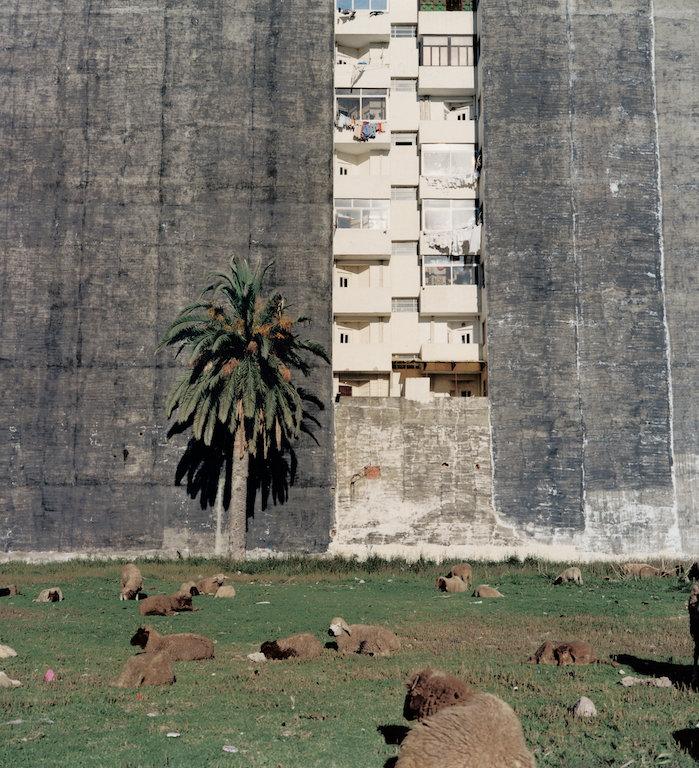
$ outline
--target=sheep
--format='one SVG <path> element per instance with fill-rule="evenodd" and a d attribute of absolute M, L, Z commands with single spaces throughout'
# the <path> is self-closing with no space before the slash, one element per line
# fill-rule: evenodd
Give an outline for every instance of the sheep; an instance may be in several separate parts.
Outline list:
<path fill-rule="evenodd" d="M 4 658 L 17 657 L 17 652 L 9 646 L 4 645 L 0 645 L 0 658 Z"/>
<path fill-rule="evenodd" d="M 331 622 L 328 634 L 336 638 L 338 649 L 341 655 L 349 653 L 358 653 L 371 656 L 388 656 L 400 650 L 400 641 L 394 633 L 381 627 L 359 624 L 349 625 L 340 617 L 334 617 Z"/>
<path fill-rule="evenodd" d="M 536 768 L 534 755 L 527 749 L 519 720 L 510 706 L 491 694 L 474 694 L 469 697 L 464 705 L 447 707 L 413 726 L 403 741 L 395 768 L 510 768 Z"/>
<path fill-rule="evenodd" d="M 199 581 L 196 586 L 200 594 L 215 594 L 219 588 L 226 581 L 226 577 L 222 574 L 218 574 L 209 578 Z"/>
<path fill-rule="evenodd" d="M 628 563 L 621 565 L 620 570 L 623 577 L 627 579 L 633 578 L 635 580 L 642 578 L 659 577 L 665 575 L 662 570 L 643 563 Z"/>
<path fill-rule="evenodd" d="M 195 582 L 191 581 L 182 584 L 179 591 L 181 595 L 182 594 L 186 596 L 191 596 L 191 597 L 199 595 L 199 591 Z"/>
<path fill-rule="evenodd" d="M 214 596 L 216 598 L 235 598 L 236 594 L 234 587 L 231 585 L 222 585 L 216 592 Z"/>
<path fill-rule="evenodd" d="M 553 583 L 555 585 L 572 581 L 583 586 L 583 582 L 580 569 L 576 567 L 569 567 L 556 577 Z"/>
<path fill-rule="evenodd" d="M 15 680 L 8 677 L 4 671 L 0 671 L 0 687 L 5 687 L 9 688 L 22 686 L 22 684 L 19 680 Z"/>
<path fill-rule="evenodd" d="M 163 651 L 159 652 L 138 654 L 128 659 L 118 679 L 113 685 L 120 688 L 147 686 L 154 686 L 169 685 L 175 682 L 175 676 L 173 662 L 169 654 Z"/>
<path fill-rule="evenodd" d="M 574 665 L 586 665 L 597 661 L 591 645 L 582 641 L 561 642 L 557 641 L 546 641 L 537 650 L 527 663 L 563 666 Z"/>
<path fill-rule="evenodd" d="M 690 634 L 694 642 L 693 671 L 692 682 L 696 685 L 699 681 L 698 663 L 699 657 L 699 584 L 693 584 L 691 590 L 687 606 L 689 615 Z"/>
<path fill-rule="evenodd" d="M 34 602 L 53 602 L 62 601 L 64 598 L 61 589 L 57 587 L 42 590 L 37 598 L 32 601 Z"/>
<path fill-rule="evenodd" d="M 321 657 L 323 653 L 323 647 L 320 641 L 311 633 L 297 633 L 285 638 L 264 642 L 261 646 L 261 652 L 266 659 L 281 660 L 290 658 L 309 659 Z"/>
<path fill-rule="evenodd" d="M 15 584 L 11 584 L 6 587 L 0 588 L 0 596 L 12 596 L 21 594 L 19 588 Z"/>
<path fill-rule="evenodd" d="M 486 597 L 503 597 L 505 596 L 496 589 L 486 584 L 482 584 L 477 587 L 473 592 L 472 596 L 481 598 Z"/>
<path fill-rule="evenodd" d="M 160 635 L 152 626 L 142 625 L 130 641 L 131 645 L 138 646 L 148 654 L 164 651 L 170 655 L 172 661 L 184 661 L 208 659 L 214 658 L 214 643 L 207 638 L 197 634 L 185 633 L 169 635 Z"/>
<path fill-rule="evenodd" d="M 695 561 L 689 569 L 685 576 L 685 581 L 690 582 L 695 580 L 699 580 L 699 561 Z"/>
<path fill-rule="evenodd" d="M 439 577 L 435 585 L 435 589 L 439 589 L 443 592 L 460 593 L 468 591 L 470 587 L 459 577 L 455 576 L 456 577 Z"/>
<path fill-rule="evenodd" d="M 407 692 L 404 703 L 404 719 L 422 721 L 426 718 L 447 707 L 463 705 L 472 693 L 468 685 L 442 670 L 434 669 L 428 667 L 416 673 L 406 681 Z"/>
<path fill-rule="evenodd" d="M 179 612 L 203 610 L 200 608 L 192 607 L 192 597 L 176 593 L 174 595 L 168 596 L 151 596 L 146 598 L 139 603 L 139 612 L 141 616 L 152 615 L 161 615 L 170 616 L 175 615 Z"/>
<path fill-rule="evenodd" d="M 134 563 L 130 563 L 123 566 L 121 574 L 120 585 L 120 594 L 119 601 L 130 600 L 138 600 L 138 593 L 143 589 L 143 582 L 142 575 L 138 567 Z"/>
<path fill-rule="evenodd" d="M 459 577 L 471 587 L 472 585 L 472 568 L 470 564 L 466 563 L 460 563 L 452 567 L 447 575 L 447 578 Z"/>

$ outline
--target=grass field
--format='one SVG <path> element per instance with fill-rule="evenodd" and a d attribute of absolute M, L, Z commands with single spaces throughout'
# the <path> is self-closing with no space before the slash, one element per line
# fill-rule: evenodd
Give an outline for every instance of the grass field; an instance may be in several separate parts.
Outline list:
<path fill-rule="evenodd" d="M 589 768 L 600 766 L 694 766 L 699 749 L 699 693 L 690 687 L 692 648 L 685 604 L 690 587 L 681 580 L 620 581 L 606 564 L 583 566 L 584 585 L 552 586 L 552 578 L 565 566 L 532 560 L 474 564 L 474 582 L 497 586 L 506 598 L 478 601 L 469 594 L 447 595 L 434 590 L 435 579 L 447 569 L 430 562 L 315 560 L 296 558 L 235 566 L 215 561 L 139 562 L 147 595 L 171 594 L 185 581 L 224 571 L 238 591 L 235 599 L 193 598 L 202 611 L 171 617 L 139 617 L 137 603 L 118 601 L 120 563 L 74 561 L 66 564 L 28 565 L 20 562 L 0 565 L 0 586 L 16 582 L 23 595 L 0 598 L 0 642 L 17 650 L 18 657 L 0 660 L 0 668 L 23 683 L 21 688 L 0 690 L 0 766 L 7 768 L 50 766 L 147 766 L 265 768 L 384 768 L 399 753 L 399 739 L 408 725 L 402 716 L 405 678 L 425 665 L 437 666 L 508 702 L 520 717 L 527 742 L 541 767 Z M 385 625 L 399 634 L 404 650 L 391 659 L 341 658 L 329 648 L 319 660 L 252 663 L 245 658 L 265 640 L 309 630 L 325 643 L 328 621 L 338 614 L 348 621 Z M 128 642 L 141 623 L 150 623 L 162 633 L 197 632 L 217 641 L 215 660 L 175 663 L 177 683 L 164 688 L 119 689 L 109 686 L 135 649 Z M 617 658 L 620 668 L 600 663 L 589 667 L 546 667 L 523 663 L 545 639 L 581 639 L 592 643 L 600 659 Z M 637 677 L 669 675 L 674 687 L 621 686 L 619 670 Z M 568 710 L 582 694 L 593 700 L 599 713 L 593 720 L 576 721 Z M 60 586 L 66 599 L 59 604 L 32 603 L 41 588 Z M 54 669 L 58 682 L 43 682 L 47 669 Z M 237 747 L 236 753 L 223 752 L 224 745 Z"/>

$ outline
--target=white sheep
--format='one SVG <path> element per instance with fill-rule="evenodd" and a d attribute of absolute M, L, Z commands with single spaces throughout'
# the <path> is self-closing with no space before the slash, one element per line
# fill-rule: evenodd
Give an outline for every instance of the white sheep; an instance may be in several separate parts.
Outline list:
<path fill-rule="evenodd" d="M 580 569 L 576 567 L 569 567 L 556 577 L 553 583 L 556 585 L 572 581 L 583 586 L 583 582 Z"/>
<path fill-rule="evenodd" d="M 483 598 L 496 597 L 503 597 L 505 596 L 496 589 L 486 584 L 482 584 L 477 587 L 474 591 L 472 596 L 477 597 Z"/>
<path fill-rule="evenodd" d="M 169 685 L 175 683 L 175 676 L 173 663 L 169 654 L 163 651 L 158 652 L 138 654 L 128 659 L 118 679 L 113 685 L 120 688 L 132 687 Z"/>
<path fill-rule="evenodd" d="M 457 576 L 452 577 L 439 577 L 435 585 L 435 589 L 439 589 L 444 592 L 455 593 L 462 593 L 468 591 L 470 588 L 464 580 Z"/>
<path fill-rule="evenodd" d="M 218 574 L 200 581 L 196 585 L 200 594 L 213 594 L 215 595 L 219 588 L 224 584 L 227 579 L 223 574 Z"/>
<path fill-rule="evenodd" d="M 235 588 L 231 585 L 223 585 L 219 587 L 214 596 L 216 598 L 235 598 L 236 594 Z"/>
<path fill-rule="evenodd" d="M 124 565 L 121 573 L 120 590 L 120 600 L 136 600 L 138 593 L 143 589 L 143 582 L 142 575 L 138 567 L 132 563 Z"/>
<path fill-rule="evenodd" d="M 458 577 L 462 579 L 470 588 L 472 585 L 472 568 L 470 564 L 466 563 L 461 563 L 453 566 L 452 567 L 447 575 L 447 578 Z"/>
<path fill-rule="evenodd" d="M 402 743 L 401 750 L 394 768 L 496 768 L 536 768 L 533 754 L 527 749 L 519 720 L 510 706 L 492 694 L 472 694 L 463 705 L 447 707 L 412 727 Z"/>
<path fill-rule="evenodd" d="M 61 589 L 57 587 L 42 590 L 37 598 L 32 601 L 34 602 L 53 602 L 62 601 L 64 598 Z"/>
<path fill-rule="evenodd" d="M 208 659 L 214 658 L 214 643 L 209 639 L 200 635 L 189 633 L 184 633 L 169 635 L 161 635 L 151 626 L 145 625 L 140 627 L 130 641 L 131 645 L 138 646 L 148 654 L 163 651 L 167 652 L 173 661 L 182 661 Z"/>
<path fill-rule="evenodd" d="M 384 628 L 375 626 L 358 624 L 349 625 L 340 617 L 334 617 L 331 622 L 328 634 L 336 639 L 338 650 L 342 655 L 349 653 L 358 653 L 371 656 L 388 656 L 400 650 L 400 641 L 394 633 Z"/>
<path fill-rule="evenodd" d="M 311 633 L 297 633 L 290 636 L 272 641 L 266 641 L 261 646 L 261 652 L 266 659 L 282 660 L 291 658 L 308 659 L 321 657 L 323 653 L 323 647 L 319 640 Z"/>

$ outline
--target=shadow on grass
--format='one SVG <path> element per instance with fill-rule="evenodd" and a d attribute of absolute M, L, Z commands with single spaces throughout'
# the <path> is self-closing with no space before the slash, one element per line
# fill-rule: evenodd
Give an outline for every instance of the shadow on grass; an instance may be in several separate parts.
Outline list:
<path fill-rule="evenodd" d="M 673 732 L 672 735 L 678 745 L 690 755 L 695 761 L 699 762 L 699 729 L 695 728 L 687 728 L 679 730 Z"/>
<path fill-rule="evenodd" d="M 377 727 L 377 731 L 383 736 L 386 744 L 393 745 L 400 745 L 407 734 L 409 730 L 409 728 L 405 726 L 393 725 L 381 725 Z M 394 768 L 398 758 L 396 757 L 390 757 L 384 764 L 383 768 Z"/>
<path fill-rule="evenodd" d="M 617 663 L 630 667 L 633 671 L 646 676 L 659 677 L 668 677 L 674 685 L 678 685 L 691 687 L 692 667 L 689 665 L 672 663 L 672 661 L 665 662 L 649 659 L 645 659 L 635 656 L 627 654 L 619 654 L 612 657 Z"/>

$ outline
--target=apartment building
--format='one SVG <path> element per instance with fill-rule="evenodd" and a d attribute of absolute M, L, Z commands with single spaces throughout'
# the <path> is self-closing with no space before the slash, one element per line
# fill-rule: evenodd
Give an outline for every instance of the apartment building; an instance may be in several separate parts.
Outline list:
<path fill-rule="evenodd" d="M 437 396 L 487 396 L 486 332 L 481 245 L 479 98 L 477 80 L 478 42 L 471 0 L 337 0 L 335 15 L 334 237 L 333 296 L 333 366 L 335 395 L 398 396 L 425 401 Z"/>

